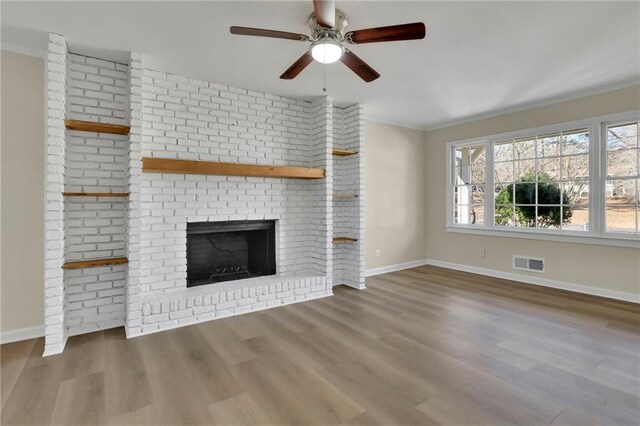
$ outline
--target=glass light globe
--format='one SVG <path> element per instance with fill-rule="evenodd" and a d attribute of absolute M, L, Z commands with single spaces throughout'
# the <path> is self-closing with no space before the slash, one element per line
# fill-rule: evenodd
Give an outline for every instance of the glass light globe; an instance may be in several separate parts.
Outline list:
<path fill-rule="evenodd" d="M 319 62 L 324 64 L 328 64 L 333 63 L 340 59 L 345 49 L 337 42 L 333 40 L 329 39 L 321 39 L 314 43 L 310 48 L 313 59 Z"/>

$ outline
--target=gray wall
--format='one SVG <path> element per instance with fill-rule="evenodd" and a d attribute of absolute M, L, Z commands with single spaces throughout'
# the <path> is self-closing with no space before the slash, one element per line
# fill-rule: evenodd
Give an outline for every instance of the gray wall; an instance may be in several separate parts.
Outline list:
<path fill-rule="evenodd" d="M 44 164 L 45 145 L 44 138 L 44 62 L 41 58 L 2 51 L 1 56 L 1 199 L 1 228 L 0 321 L 0 332 L 40 326 L 43 324 L 44 282 Z"/>

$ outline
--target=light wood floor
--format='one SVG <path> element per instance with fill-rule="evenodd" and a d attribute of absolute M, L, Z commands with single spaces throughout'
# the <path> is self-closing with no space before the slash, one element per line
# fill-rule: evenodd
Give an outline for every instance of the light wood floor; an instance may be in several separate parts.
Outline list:
<path fill-rule="evenodd" d="M 640 417 L 640 307 L 436 268 L 423 267 L 367 279 L 367 291 L 336 287 L 334 297 L 239 316 L 129 340 L 125 340 L 122 328 L 71 338 L 63 355 L 42 358 L 42 338 L 1 346 L 1 424 L 315 424 L 378 425 L 382 424 L 451 425 L 638 425 Z"/>

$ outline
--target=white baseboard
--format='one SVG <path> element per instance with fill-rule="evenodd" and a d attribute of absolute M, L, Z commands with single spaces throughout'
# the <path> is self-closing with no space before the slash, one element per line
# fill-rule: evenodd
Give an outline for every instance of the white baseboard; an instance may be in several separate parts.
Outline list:
<path fill-rule="evenodd" d="M 40 337 L 44 336 L 45 325 L 40 325 L 38 326 L 30 327 L 14 330 L 2 332 L 0 334 L 0 344 L 10 343 L 18 341 L 26 340 Z"/>
<path fill-rule="evenodd" d="M 376 268 L 365 270 L 365 277 L 374 276 L 397 271 L 416 267 L 426 265 L 428 261 L 426 258 L 418 260 Z"/>
<path fill-rule="evenodd" d="M 640 303 L 640 294 L 629 293 L 592 287 L 579 284 L 553 280 L 516 273 L 499 271 L 478 267 L 454 263 L 432 259 L 428 259 L 425 264 L 466 272 L 524 283 L 559 289 L 618 300 L 635 303 Z"/>

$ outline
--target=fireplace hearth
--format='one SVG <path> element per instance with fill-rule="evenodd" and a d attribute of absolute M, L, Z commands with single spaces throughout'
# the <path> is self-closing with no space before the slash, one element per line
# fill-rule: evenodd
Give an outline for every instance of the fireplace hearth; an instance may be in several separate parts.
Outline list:
<path fill-rule="evenodd" d="M 187 287 L 191 287 L 215 283 L 275 274 L 276 270 L 275 253 L 275 220 L 258 221 L 197 222 L 187 224 Z"/>

